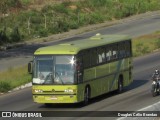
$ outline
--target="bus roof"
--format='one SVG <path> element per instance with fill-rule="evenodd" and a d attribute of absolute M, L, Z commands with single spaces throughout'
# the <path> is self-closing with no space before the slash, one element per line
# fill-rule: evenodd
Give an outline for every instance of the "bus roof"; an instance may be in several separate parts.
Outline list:
<path fill-rule="evenodd" d="M 125 35 L 104 35 L 96 34 L 96 35 L 90 38 L 78 40 L 73 41 L 55 45 L 52 46 L 42 47 L 35 51 L 34 55 L 41 55 L 58 54 L 76 54 L 80 51 L 84 49 L 86 49 L 100 46 L 109 44 L 113 43 L 127 40 L 132 39 Z"/>

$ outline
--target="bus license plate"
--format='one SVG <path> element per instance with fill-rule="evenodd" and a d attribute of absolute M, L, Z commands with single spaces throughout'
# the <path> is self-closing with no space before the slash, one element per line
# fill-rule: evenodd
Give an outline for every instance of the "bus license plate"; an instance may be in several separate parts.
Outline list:
<path fill-rule="evenodd" d="M 53 96 L 49 99 L 54 100 L 56 100 L 59 99 L 55 96 Z"/>
<path fill-rule="evenodd" d="M 44 99 L 49 100 L 55 100 L 59 99 L 55 96 L 50 96 L 52 97 L 47 97 Z"/>

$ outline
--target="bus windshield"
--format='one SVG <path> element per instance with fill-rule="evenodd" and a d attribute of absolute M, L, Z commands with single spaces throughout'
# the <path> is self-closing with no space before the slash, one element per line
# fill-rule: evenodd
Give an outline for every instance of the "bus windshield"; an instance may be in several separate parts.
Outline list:
<path fill-rule="evenodd" d="M 33 83 L 34 84 L 42 84 L 46 85 L 55 84 L 73 84 L 75 83 L 74 79 L 75 73 L 75 60 L 74 56 L 35 56 L 34 63 Z"/>

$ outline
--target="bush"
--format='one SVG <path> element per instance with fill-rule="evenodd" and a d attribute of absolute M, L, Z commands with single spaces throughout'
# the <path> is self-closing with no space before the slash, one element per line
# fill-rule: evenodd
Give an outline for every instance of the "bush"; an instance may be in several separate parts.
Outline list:
<path fill-rule="evenodd" d="M 9 39 L 6 34 L 6 27 L 4 27 L 4 29 L 0 31 L 0 45 L 2 45 L 10 41 L 9 40 Z"/>
<path fill-rule="evenodd" d="M 16 8 L 14 7 L 18 8 L 22 7 L 22 5 L 20 1 L 18 0 L 1 0 L 0 5 L 0 12 L 5 13 L 7 13 L 8 10 L 13 7 Z"/>
<path fill-rule="evenodd" d="M 142 54 L 146 54 L 149 53 L 149 47 L 147 46 L 143 46 L 142 50 Z"/>
<path fill-rule="evenodd" d="M 43 16 L 41 14 L 37 13 L 35 15 L 31 17 L 31 21 L 30 22 L 35 25 L 38 24 L 39 25 L 43 23 L 42 20 Z"/>
<path fill-rule="evenodd" d="M 136 45 L 136 50 L 135 50 L 137 55 L 142 55 L 143 44 L 141 42 L 137 44 Z"/>
<path fill-rule="evenodd" d="M 18 0 L 6 0 L 6 4 L 10 7 L 22 7 L 21 2 Z"/>
<path fill-rule="evenodd" d="M 90 23 L 89 21 L 90 24 L 101 23 L 105 20 L 104 19 L 103 15 L 102 15 L 97 12 L 93 12 L 95 13 L 90 14 Z"/>
<path fill-rule="evenodd" d="M 142 55 L 144 55 L 150 52 L 150 51 L 148 46 L 144 46 L 143 43 L 139 42 L 140 43 L 136 44 L 135 49 L 136 50 L 132 52 L 134 52 L 133 55 L 135 57 Z"/>
<path fill-rule="evenodd" d="M 45 6 L 41 9 L 42 14 L 43 13 L 48 13 L 48 12 L 53 10 L 53 6 L 49 5 L 47 5 Z"/>
<path fill-rule="evenodd" d="M 12 32 L 10 36 L 10 41 L 13 42 L 17 42 L 21 41 L 21 37 L 19 32 L 18 27 L 15 27 Z"/>
<path fill-rule="evenodd" d="M 49 33 L 55 34 L 58 33 L 57 29 L 58 31 L 58 26 L 56 25 L 52 26 L 54 25 L 50 25 L 48 28 Z"/>
<path fill-rule="evenodd" d="M 78 20 L 77 22 L 73 21 L 72 23 L 71 21 L 69 25 L 70 29 L 75 29 L 79 28 Z"/>
<path fill-rule="evenodd" d="M 160 37 L 157 41 L 156 39 L 155 46 L 158 50 L 160 47 Z"/>
<path fill-rule="evenodd" d="M 7 92 L 11 89 L 11 85 L 10 85 L 9 81 L 0 81 L 0 92 Z"/>
<path fill-rule="evenodd" d="M 93 9 L 98 7 L 99 8 L 110 5 L 112 4 L 109 4 L 114 2 L 111 0 L 85 0 L 81 2 L 82 6 L 87 7 L 89 7 Z"/>
<path fill-rule="evenodd" d="M 44 29 L 42 28 L 38 30 L 38 35 L 41 37 L 47 37 L 48 36 L 48 32 L 47 29 Z"/>
<path fill-rule="evenodd" d="M 57 31 L 60 32 L 67 32 L 69 29 L 69 25 L 65 19 L 64 21 L 64 16 L 63 18 L 59 18 L 59 20 L 57 22 L 58 27 Z"/>
<path fill-rule="evenodd" d="M 20 0 L 23 5 L 29 5 L 31 2 L 31 0 Z"/>
<path fill-rule="evenodd" d="M 55 5 L 53 9 L 56 11 L 54 12 L 61 13 L 68 14 L 68 10 L 64 4 L 58 4 L 56 5 Z"/>

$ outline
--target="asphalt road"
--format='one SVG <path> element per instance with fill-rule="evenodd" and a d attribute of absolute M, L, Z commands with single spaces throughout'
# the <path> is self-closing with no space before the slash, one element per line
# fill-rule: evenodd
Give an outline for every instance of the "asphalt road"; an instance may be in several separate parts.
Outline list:
<path fill-rule="evenodd" d="M 0 111 L 54 111 L 105 111 L 135 111 L 155 103 L 159 102 L 160 96 L 154 97 L 152 97 L 151 92 L 151 81 L 149 80 L 155 68 L 160 68 L 160 53 L 158 52 L 156 53 L 134 59 L 134 68 L 133 75 L 134 79 L 133 83 L 129 86 L 125 88 L 124 92 L 122 94 L 118 94 L 115 92 L 103 95 L 91 100 L 91 102 L 88 106 L 82 107 L 81 104 L 77 104 L 71 105 L 73 104 L 54 105 L 51 107 L 46 107 L 45 105 L 41 104 L 37 104 L 32 101 L 32 99 L 31 88 L 28 88 L 11 93 L 10 93 L 0 96 Z M 89 114 L 86 115 L 89 117 L 79 117 L 81 118 L 75 117 L 77 118 L 71 117 L 66 117 L 60 118 L 58 117 L 54 118 L 54 119 L 66 119 L 70 120 L 75 119 L 89 119 L 91 113 L 91 116 L 92 112 Z M 105 119 L 104 117 L 101 117 L 97 119 Z M 112 117 L 110 118 L 107 119 L 116 119 Z M 85 116 L 85 114 L 79 113 L 83 115 Z M 97 117 L 93 118 L 91 119 L 96 119 L 96 118 Z M 48 119 L 53 119 L 53 118 L 47 118 Z M 0 118 L 0 119 L 4 119 L 5 118 Z"/>
<path fill-rule="evenodd" d="M 22 90 L 0 96 L 0 111 L 58 111 L 114 111 L 135 111 L 159 101 L 160 96 L 152 97 L 150 90 L 151 90 L 151 83 L 150 79 L 151 75 L 155 68 L 160 68 L 160 53 L 159 52 L 134 59 L 134 82 L 130 86 L 126 87 L 122 94 L 118 94 L 115 92 L 109 93 L 91 100 L 91 103 L 87 106 L 83 107 L 79 104 L 73 105 L 55 105 L 51 107 L 46 107 L 42 104 L 33 103 L 31 91 L 31 88 L 27 88 Z M 76 36 L 76 39 L 87 37 L 91 36 L 98 32 L 102 34 L 108 34 L 119 33 L 128 34 L 133 37 L 145 34 L 156 31 L 156 30 L 160 30 L 160 14 L 155 16 L 148 16 L 147 18 L 138 20 L 130 21 L 112 26 L 107 28 L 99 29 L 99 30 Z M 0 69 L 3 70 L 7 69 L 10 66 L 14 66 L 25 64 L 30 60 L 34 50 L 41 46 L 49 45 L 54 44 L 58 44 L 50 42 L 44 45 L 36 44 L 37 45 L 24 46 L 23 48 L 19 48 L 10 50 L 4 52 L 0 52 Z M 82 117 L 78 118 L 70 117 L 65 117 L 61 118 L 57 117 L 55 118 L 46 118 L 49 119 L 63 119 L 67 120 L 84 119 L 97 119 L 97 118 Z M 107 119 L 102 117 L 98 118 L 99 119 Z M 116 119 L 114 118 L 107 118 L 108 119 Z M 0 118 L 1 120 L 5 118 Z M 72 40 L 73 38 L 69 39 Z"/>

